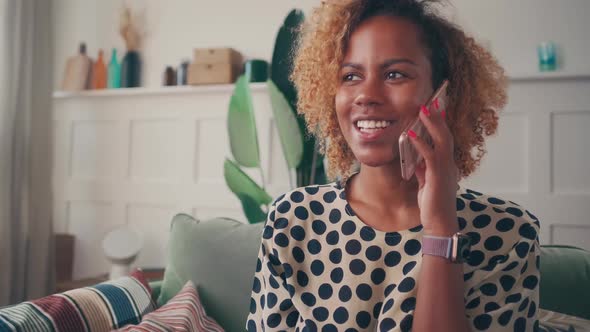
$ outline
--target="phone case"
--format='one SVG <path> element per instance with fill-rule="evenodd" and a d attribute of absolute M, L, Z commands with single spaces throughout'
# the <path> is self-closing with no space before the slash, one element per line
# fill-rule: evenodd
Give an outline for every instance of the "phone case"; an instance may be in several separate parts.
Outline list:
<path fill-rule="evenodd" d="M 407 134 L 408 130 L 412 130 L 421 138 L 426 141 L 429 145 L 433 145 L 431 137 L 422 122 L 417 118 L 414 122 L 403 131 L 399 139 L 399 149 L 401 168 L 401 175 L 404 180 L 409 180 L 414 174 L 417 165 L 422 161 L 422 157 L 415 148 Z M 447 89 L 449 81 L 445 80 L 425 105 L 432 114 L 437 114 L 446 108 L 447 104 Z"/>

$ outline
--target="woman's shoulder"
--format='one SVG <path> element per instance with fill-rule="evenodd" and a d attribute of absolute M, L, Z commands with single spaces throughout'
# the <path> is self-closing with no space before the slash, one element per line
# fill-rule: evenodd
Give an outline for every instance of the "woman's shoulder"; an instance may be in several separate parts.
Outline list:
<path fill-rule="evenodd" d="M 340 195 L 341 189 L 339 182 L 334 182 L 326 184 L 318 185 L 319 184 L 300 187 L 291 190 L 280 195 L 273 202 L 271 206 L 278 210 L 284 210 L 278 207 L 283 206 L 302 205 L 314 201 L 320 201 L 324 203 L 331 203 Z"/>
<path fill-rule="evenodd" d="M 497 236 L 508 237 L 521 237 L 536 241 L 539 232 L 540 224 L 538 218 L 530 211 L 523 206 L 513 201 L 493 195 L 470 189 L 461 186 L 457 192 L 457 214 L 460 228 L 465 232 L 486 233 L 493 233 Z"/>

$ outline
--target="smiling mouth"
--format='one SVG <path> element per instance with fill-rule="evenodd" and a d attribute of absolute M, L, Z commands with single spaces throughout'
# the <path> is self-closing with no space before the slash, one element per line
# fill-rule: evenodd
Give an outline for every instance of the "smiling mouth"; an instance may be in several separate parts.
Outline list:
<path fill-rule="evenodd" d="M 393 121 L 383 120 L 360 120 L 355 122 L 355 126 L 359 131 L 367 133 L 376 133 L 381 131 L 389 127 L 394 123 Z"/>

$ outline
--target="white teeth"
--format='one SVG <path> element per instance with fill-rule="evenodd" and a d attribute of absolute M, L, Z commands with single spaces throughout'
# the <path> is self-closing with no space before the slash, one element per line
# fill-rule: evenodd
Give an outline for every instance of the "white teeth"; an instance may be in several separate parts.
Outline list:
<path fill-rule="evenodd" d="M 357 122 L 357 126 L 360 128 L 368 129 L 373 128 L 384 128 L 389 126 L 393 122 L 384 120 L 379 121 L 371 120 L 360 120 L 358 121 Z"/>

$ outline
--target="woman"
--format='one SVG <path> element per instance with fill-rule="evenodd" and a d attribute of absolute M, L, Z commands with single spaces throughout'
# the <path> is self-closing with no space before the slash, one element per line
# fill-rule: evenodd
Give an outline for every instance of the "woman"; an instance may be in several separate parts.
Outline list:
<path fill-rule="evenodd" d="M 254 282 L 247 331 L 393 331 L 531 331 L 538 327 L 537 317 L 539 272 L 538 219 L 515 203 L 459 187 L 458 181 L 475 170 L 484 153 L 484 137 L 495 133 L 497 126 L 497 110 L 504 106 L 506 98 L 504 73 L 492 56 L 457 27 L 435 14 L 432 1 L 404 0 L 349 0 L 322 3 L 309 20 L 296 57 L 293 78 L 299 92 L 298 110 L 305 115 L 308 127 L 319 139 L 330 141 L 325 150 L 332 175 L 341 179 L 329 185 L 300 188 L 281 196 L 274 202 L 264 229 Z M 403 131 L 418 115 L 433 139 L 433 147 L 412 132 L 407 133 L 424 160 L 410 181 L 401 178 L 398 139 Z M 422 107 L 445 78 L 450 81 L 448 107 L 442 114 Z M 463 261 L 458 246 L 464 245 L 465 236 L 471 240 L 470 255 Z"/>

